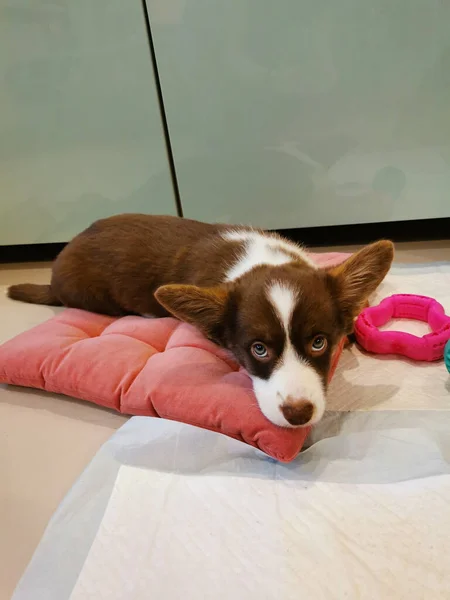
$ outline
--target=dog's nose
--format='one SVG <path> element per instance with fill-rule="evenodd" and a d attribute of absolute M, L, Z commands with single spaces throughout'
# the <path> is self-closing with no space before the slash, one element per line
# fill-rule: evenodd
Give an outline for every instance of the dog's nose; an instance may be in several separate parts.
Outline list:
<path fill-rule="evenodd" d="M 280 408 L 285 418 L 290 425 L 297 426 L 305 425 L 312 420 L 314 410 L 314 406 L 310 401 L 302 399 L 298 400 L 292 400 L 288 397 L 286 401 Z"/>

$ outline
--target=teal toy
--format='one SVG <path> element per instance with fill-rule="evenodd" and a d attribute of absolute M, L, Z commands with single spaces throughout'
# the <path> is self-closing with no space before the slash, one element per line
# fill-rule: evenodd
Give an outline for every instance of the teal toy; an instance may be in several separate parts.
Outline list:
<path fill-rule="evenodd" d="M 447 369 L 450 373 L 450 339 L 446 344 L 444 351 L 444 356 L 445 364 L 447 368 Z"/>

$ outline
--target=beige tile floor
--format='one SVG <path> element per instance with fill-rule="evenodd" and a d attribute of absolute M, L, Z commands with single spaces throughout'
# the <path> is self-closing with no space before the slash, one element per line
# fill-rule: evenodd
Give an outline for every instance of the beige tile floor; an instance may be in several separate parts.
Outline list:
<path fill-rule="evenodd" d="M 109 436 L 126 421 L 126 417 L 80 402 L 73 401 L 53 395 L 28 390 L 10 389 L 0 386 L 0 600 L 8 600 L 33 553 L 52 514 L 77 477 Z M 52 316 L 57 309 L 14 303 L 5 297 L 6 285 L 23 281 L 42 283 L 48 281 L 50 270 L 48 265 L 35 264 L 31 265 L 0 265 L 0 341 L 4 341 L 24 330 Z"/>
<path fill-rule="evenodd" d="M 9 599 L 16 584 L 32 555 L 52 514 L 75 480 L 99 448 L 117 428 L 125 422 L 126 418 L 103 409 L 57 396 L 28 390 L 13 390 L 0 386 L 0 600 Z M 0 265 L 0 342 L 52 316 L 57 309 L 20 304 L 7 300 L 4 293 L 7 285 L 18 282 L 47 282 L 49 278 L 49 264 Z M 450 240 L 436 242 L 397 244 L 396 261 L 408 263 L 450 261 Z M 353 251 L 355 247 L 321 249 L 321 251 Z"/>

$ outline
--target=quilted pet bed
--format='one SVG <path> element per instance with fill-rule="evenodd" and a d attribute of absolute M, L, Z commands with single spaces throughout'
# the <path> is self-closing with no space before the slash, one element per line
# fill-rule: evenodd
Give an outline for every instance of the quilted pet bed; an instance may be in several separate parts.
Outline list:
<path fill-rule="evenodd" d="M 270 423 L 261 413 L 252 390 L 251 380 L 230 354 L 206 339 L 194 328 L 173 318 L 152 319 L 130 316 L 117 319 L 74 309 L 67 309 L 55 317 L 17 336 L 0 347 L 0 383 L 38 388 L 92 402 L 131 415 L 162 417 L 217 431 L 256 447 L 276 459 L 285 462 L 292 460 L 301 449 L 309 430 L 281 428 Z M 348 255 L 317 255 L 320 264 L 337 264 Z M 342 349 L 343 341 L 334 355 L 332 374 Z"/>

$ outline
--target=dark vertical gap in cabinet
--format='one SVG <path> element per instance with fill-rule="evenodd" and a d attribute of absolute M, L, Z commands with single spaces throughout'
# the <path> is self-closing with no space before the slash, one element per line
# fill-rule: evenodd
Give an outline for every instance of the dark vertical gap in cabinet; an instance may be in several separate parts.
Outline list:
<path fill-rule="evenodd" d="M 163 129 L 168 160 L 170 172 L 174 193 L 178 215 L 182 217 L 183 213 L 174 159 L 165 109 L 162 90 L 157 63 L 155 50 L 146 0 L 141 0 L 142 9 L 143 13 L 150 53 L 158 99 L 160 113 Z"/>

